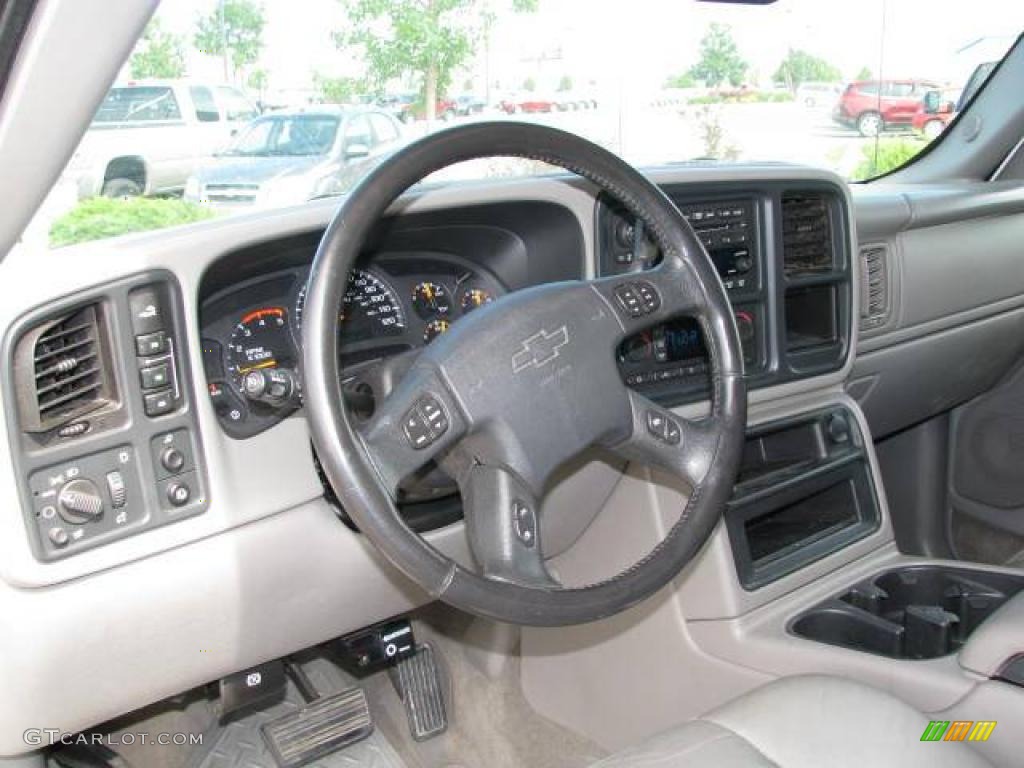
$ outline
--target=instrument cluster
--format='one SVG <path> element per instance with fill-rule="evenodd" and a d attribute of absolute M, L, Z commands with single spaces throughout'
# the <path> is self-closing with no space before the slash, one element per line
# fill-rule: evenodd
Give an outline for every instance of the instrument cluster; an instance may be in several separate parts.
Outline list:
<path fill-rule="evenodd" d="M 208 298 L 201 308 L 203 356 L 209 394 L 222 425 L 228 434 L 242 439 L 267 429 L 300 407 L 302 386 L 299 371 L 302 331 L 309 266 L 272 272 L 235 285 Z M 507 292 L 501 282 L 487 271 L 463 259 L 443 254 L 386 254 L 370 259 L 353 271 L 338 314 L 339 356 L 345 371 L 362 369 L 401 353 L 423 347 L 448 331 L 452 324 Z M 353 393 L 365 400 L 365 392 Z"/>

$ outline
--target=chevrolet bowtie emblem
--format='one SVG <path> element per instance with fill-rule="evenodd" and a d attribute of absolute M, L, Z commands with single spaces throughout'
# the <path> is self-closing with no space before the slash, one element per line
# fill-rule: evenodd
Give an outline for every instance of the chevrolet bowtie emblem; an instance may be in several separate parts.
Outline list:
<path fill-rule="evenodd" d="M 512 368 L 514 374 L 530 367 L 540 368 L 558 357 L 560 349 L 568 344 L 570 338 L 565 325 L 553 332 L 542 330 L 524 340 L 521 344 L 522 349 L 514 354 L 512 361 Z"/>

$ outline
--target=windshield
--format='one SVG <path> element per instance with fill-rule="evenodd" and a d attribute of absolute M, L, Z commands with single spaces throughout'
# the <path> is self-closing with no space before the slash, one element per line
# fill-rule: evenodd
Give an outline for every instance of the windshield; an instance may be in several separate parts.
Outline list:
<path fill-rule="evenodd" d="M 869 181 L 905 164 L 942 136 L 1006 54 L 1024 25 L 1024 4 L 1002 0 L 944 3 L 927 0 L 783 0 L 764 5 L 686 0 L 634 0 L 628 4 L 566 0 L 306 0 L 299 15 L 292 0 L 175 0 L 160 5 L 28 235 L 58 245 L 344 194 L 381 159 L 403 144 L 443 127 L 481 120 L 524 120 L 566 129 L 602 145 L 635 165 L 780 161 L 829 169 L 852 181 Z M 498 158 L 449 169 L 431 181 L 550 173 L 543 163 Z M 275 163 L 225 163 L 230 157 L 274 157 Z M 332 162 L 309 162 L 327 153 Z"/>
<path fill-rule="evenodd" d="M 221 154 L 229 156 L 290 156 L 294 157 L 324 155 L 328 153 L 334 143 L 340 121 L 339 117 L 303 115 L 299 116 L 283 116 L 258 119 L 242 130 L 237 139 Z"/>

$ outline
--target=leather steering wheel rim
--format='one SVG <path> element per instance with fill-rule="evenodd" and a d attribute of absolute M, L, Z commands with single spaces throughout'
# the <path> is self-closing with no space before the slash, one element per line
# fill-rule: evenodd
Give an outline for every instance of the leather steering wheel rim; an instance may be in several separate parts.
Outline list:
<path fill-rule="evenodd" d="M 713 264 L 689 224 L 662 191 L 617 156 L 577 136 L 540 125 L 501 121 L 474 123 L 437 132 L 402 148 L 369 173 L 339 207 L 319 246 L 308 283 L 303 328 L 303 388 L 309 424 L 321 464 L 342 505 L 360 529 L 391 563 L 430 595 L 463 610 L 498 621 L 537 626 L 574 625 L 614 615 L 653 594 L 680 572 L 710 537 L 731 493 L 740 460 L 746 417 L 742 354 L 730 303 Z M 660 267 L 643 273 L 532 288 L 511 294 L 463 319 L 424 351 L 408 376 L 382 405 L 380 418 L 369 428 L 355 426 L 343 403 L 336 323 L 349 275 L 373 229 L 400 195 L 428 175 L 458 162 L 497 156 L 521 157 L 547 162 L 578 174 L 615 197 L 644 223 L 664 255 Z M 684 510 L 663 541 L 642 560 L 616 576 L 589 586 L 566 588 L 548 579 L 542 561 L 535 510 L 547 468 L 533 466 L 548 444 L 516 434 L 518 415 L 493 406 L 494 398 L 473 400 L 485 382 L 466 379 L 464 360 L 487 355 L 488 388 L 518 392 L 545 387 L 558 402 L 545 415 L 580 433 L 579 452 L 596 443 L 677 472 L 693 486 Z M 677 418 L 621 385 L 613 356 L 619 340 L 669 315 L 681 306 L 700 323 L 711 364 L 711 410 L 701 422 Z M 471 505 L 461 480 L 471 541 L 483 542 L 485 533 L 498 531 L 500 546 L 481 545 L 495 565 L 481 575 L 454 562 L 405 525 L 396 507 L 396 483 L 412 463 L 448 452 L 467 477 L 485 478 L 481 504 Z M 445 432 L 429 453 L 417 453 L 402 440 L 401 418 L 424 413 L 424 392 L 440 407 Z M 653 290 L 655 298 L 638 319 L 620 293 Z M 597 405 L 564 395 L 569 383 L 553 380 L 556 371 L 591 394 Z M 648 427 L 652 413 L 676 426 L 676 444 Z M 546 459 L 552 464 L 573 447 L 567 443 Z M 543 354 L 530 349 L 534 341 L 546 344 Z M 524 340 L 508 334 L 534 332 Z M 517 426 L 530 432 L 524 416 Z"/>

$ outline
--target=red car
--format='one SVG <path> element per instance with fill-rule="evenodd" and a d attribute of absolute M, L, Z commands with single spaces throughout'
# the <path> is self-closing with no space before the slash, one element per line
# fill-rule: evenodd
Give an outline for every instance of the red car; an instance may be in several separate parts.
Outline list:
<path fill-rule="evenodd" d="M 553 98 L 532 94 L 523 94 L 516 97 L 503 99 L 500 103 L 500 108 L 508 114 L 521 113 L 529 114 L 554 112 L 558 107 L 558 102 Z"/>
<path fill-rule="evenodd" d="M 956 115 L 956 107 L 960 97 L 960 91 L 949 89 L 945 90 L 931 90 L 926 93 L 923 100 L 914 116 L 912 126 L 916 132 L 922 133 L 929 141 L 937 138 Z"/>
<path fill-rule="evenodd" d="M 936 83 L 922 80 L 906 79 L 907 80 L 857 81 L 848 85 L 841 96 L 833 112 L 834 121 L 843 125 L 856 128 L 863 136 L 872 137 L 890 128 L 910 127 L 927 91 L 939 88 Z"/>

